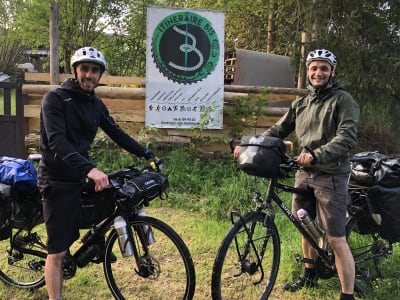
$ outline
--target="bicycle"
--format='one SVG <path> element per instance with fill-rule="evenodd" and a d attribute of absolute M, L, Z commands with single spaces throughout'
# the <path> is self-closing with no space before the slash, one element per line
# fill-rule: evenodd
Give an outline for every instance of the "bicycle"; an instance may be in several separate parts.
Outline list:
<path fill-rule="evenodd" d="M 63 264 L 63 279 L 70 279 L 76 274 L 77 268 L 84 268 L 90 263 L 102 263 L 104 275 L 110 290 L 115 299 L 163 299 L 167 297 L 173 299 L 192 299 L 195 291 L 195 268 L 190 252 L 182 239 L 171 227 L 159 219 L 148 216 L 141 216 L 142 206 L 148 206 L 150 200 L 166 190 L 159 191 L 147 189 L 147 194 L 140 199 L 136 199 L 140 188 L 134 184 L 136 179 L 142 176 L 146 177 L 146 185 L 151 185 L 160 178 L 167 179 L 160 171 L 161 160 L 153 165 L 139 169 L 132 165 L 109 175 L 110 187 L 101 192 L 85 192 L 89 200 L 88 204 L 106 200 L 110 205 L 96 217 L 95 221 L 80 225 L 81 229 L 89 229 L 82 238 L 80 247 L 73 253 L 68 253 Z M 29 194 L 18 195 L 14 201 L 20 208 L 14 219 L 12 233 L 9 239 L 0 242 L 0 279 L 7 284 L 20 288 L 35 289 L 45 285 L 44 266 L 47 254 L 46 247 L 46 233 L 43 222 L 42 206 L 39 190 Z M 131 226 L 126 226 L 125 241 L 121 241 L 119 237 L 120 232 L 116 220 L 128 223 Z M 41 156 L 30 159 L 38 160 Z M 155 174 L 163 175 L 158 178 Z"/>
<path fill-rule="evenodd" d="M 284 179 L 292 177 L 292 173 L 300 168 L 295 161 L 284 155 L 282 164 L 280 166 L 280 177 L 265 179 L 267 187 L 264 199 L 259 191 L 252 193 L 251 199 L 255 204 L 254 210 L 243 215 L 237 211 L 231 211 L 231 218 L 232 226 L 223 239 L 214 261 L 211 284 L 212 294 L 212 299 L 216 300 L 225 299 L 268 299 L 274 288 L 280 266 L 281 248 L 281 242 L 279 232 L 275 222 L 275 209 L 272 203 L 275 203 L 294 226 L 310 243 L 316 251 L 317 255 L 314 261 L 302 258 L 299 254 L 295 254 L 296 263 L 312 263 L 320 279 L 327 279 L 337 276 L 335 268 L 335 260 L 333 252 L 328 243 L 325 234 L 318 240 L 314 238 L 312 233 L 304 227 L 282 200 L 278 194 L 279 192 L 304 194 L 309 192 L 294 187 L 289 184 L 285 183 Z M 364 198 L 368 196 L 367 187 L 349 189 L 351 201 L 348 206 L 348 217 L 346 223 L 346 234 L 356 263 L 356 278 L 355 291 L 365 295 L 367 286 L 358 282 L 373 280 L 368 267 L 362 266 L 366 263 L 373 261 L 374 268 L 377 272 L 377 276 L 381 276 L 378 266 L 380 259 L 392 253 L 392 245 L 383 240 L 373 230 L 367 231 L 368 235 L 360 244 L 359 239 L 354 236 L 358 225 L 362 218 L 369 214 L 367 203 Z M 313 154 L 312 149 L 308 149 Z"/>

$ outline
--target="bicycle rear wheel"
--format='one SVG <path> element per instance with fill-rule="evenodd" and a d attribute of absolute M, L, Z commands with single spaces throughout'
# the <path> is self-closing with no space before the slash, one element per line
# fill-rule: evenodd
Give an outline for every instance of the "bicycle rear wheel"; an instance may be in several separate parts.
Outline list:
<path fill-rule="evenodd" d="M 280 240 L 276 225 L 272 223 L 265 227 L 264 221 L 267 214 L 260 212 L 250 212 L 237 221 L 236 221 L 224 238 L 218 252 L 214 262 L 211 287 L 212 289 L 212 299 L 216 300 L 225 299 L 267 299 L 271 293 L 277 277 L 280 261 Z"/>
<path fill-rule="evenodd" d="M 171 227 L 159 220 L 147 216 L 145 217 L 140 217 L 130 222 L 132 229 L 136 246 L 141 260 L 147 265 L 144 271 L 138 273 L 135 256 L 123 257 L 120 250 L 116 231 L 112 230 L 107 241 L 104 268 L 107 283 L 113 295 L 117 299 L 192 299 L 195 291 L 195 272 L 193 260 L 187 247 L 181 238 Z M 141 230 L 151 228 L 154 238 L 154 243 L 148 246 L 143 247 L 138 234 Z M 112 262 L 107 258 L 111 257 L 112 252 L 117 258 L 117 262 Z M 148 249 L 148 253 L 145 253 L 145 249 Z"/>
<path fill-rule="evenodd" d="M 46 240 L 46 232 L 44 224 L 41 224 L 34 227 L 34 230 L 29 231 L 14 229 L 12 231 L 12 240 L 13 250 L 11 246 L 10 239 L 0 241 L 0 279 L 10 285 L 20 288 L 38 288 L 44 286 L 45 282 L 44 277 L 44 267 L 47 254 L 47 249 L 45 244 Z"/>

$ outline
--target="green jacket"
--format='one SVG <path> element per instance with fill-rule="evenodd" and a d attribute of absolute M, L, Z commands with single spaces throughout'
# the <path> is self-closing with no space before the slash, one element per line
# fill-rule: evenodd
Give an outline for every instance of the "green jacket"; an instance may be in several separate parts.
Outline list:
<path fill-rule="evenodd" d="M 295 131 L 298 139 L 300 149 L 304 149 L 304 146 L 308 146 L 313 149 L 317 157 L 318 163 L 303 169 L 310 174 L 344 174 L 350 172 L 350 165 L 348 158 L 350 150 L 356 146 L 357 128 L 360 113 L 358 105 L 355 101 L 352 96 L 336 83 L 332 83 L 317 93 L 310 85 L 310 93 L 306 96 L 296 99 L 292 104 L 288 112 L 273 126 L 263 134 L 270 135 L 284 139 L 292 132 Z"/>

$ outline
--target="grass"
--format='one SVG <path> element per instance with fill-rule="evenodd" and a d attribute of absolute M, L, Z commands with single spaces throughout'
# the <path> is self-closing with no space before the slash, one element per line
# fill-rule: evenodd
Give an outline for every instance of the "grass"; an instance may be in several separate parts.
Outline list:
<path fill-rule="evenodd" d="M 11 91 L 11 115 L 15 115 L 16 111 L 15 113 L 15 91 L 13 88 Z M 0 88 L 0 115 L 3 115 L 4 113 L 4 98 L 3 89 Z"/>
<path fill-rule="evenodd" d="M 170 184 L 168 200 L 153 200 L 147 211 L 148 215 L 160 218 L 170 225 L 180 234 L 190 250 L 195 264 L 197 280 L 195 300 L 211 299 L 210 281 L 213 262 L 219 245 L 230 225 L 228 212 L 233 209 L 238 209 L 243 212 L 250 210 L 252 206 L 248 197 L 248 192 L 254 188 L 263 188 L 262 184 L 253 178 L 236 172 L 232 159 L 223 156 L 217 159 L 213 159 L 205 157 L 189 157 L 185 151 L 178 150 L 162 155 L 164 159 L 164 170 L 169 176 Z M 300 235 L 288 221 L 281 211 L 277 211 L 276 220 L 280 235 L 282 246 L 281 264 L 276 287 L 275 299 L 339 299 L 340 285 L 338 279 L 320 280 L 318 288 L 306 290 L 293 294 L 283 292 L 281 288 L 282 284 L 295 278 L 301 273 L 304 266 L 295 264 L 294 253 L 301 253 L 300 242 Z M 71 300 L 80 299 L 112 299 L 103 274 L 102 265 L 91 264 L 87 267 L 78 270 L 74 278 L 65 281 L 63 291 L 63 299 Z M 394 254 L 385 259 L 380 266 L 384 277 L 373 282 L 365 299 L 369 300 L 390 299 L 396 299 L 400 291 L 400 272 L 397 268 L 400 264 L 400 245 L 394 245 Z M 33 299 L 37 300 L 48 299 L 45 287 L 35 291 L 27 291 L 9 287 L 0 282 L 0 298 L 5 299 Z M 102 169 L 116 169 L 132 160 L 121 152 L 113 153 L 105 151 L 97 152 L 98 166 Z M 283 195 L 287 206 L 290 202 L 290 196 Z"/>
<path fill-rule="evenodd" d="M 197 280 L 195 300 L 211 299 L 210 281 L 213 261 L 220 242 L 230 226 L 229 221 L 211 218 L 193 211 L 161 207 L 155 208 L 149 207 L 147 211 L 149 215 L 154 216 L 163 220 L 174 228 L 182 237 L 190 249 L 195 264 Z M 293 253 L 300 251 L 298 247 L 300 236 L 289 227 L 285 228 L 281 221 L 279 226 L 283 251 L 280 270 L 276 290 L 277 294 L 283 299 L 338 299 L 339 284 L 336 278 L 319 282 L 319 287 L 314 289 L 301 291 L 295 294 L 283 293 L 280 287 L 289 279 L 300 271 L 302 267 L 294 263 Z M 75 277 L 64 282 L 63 299 L 69 300 L 82 299 L 112 299 L 104 278 L 101 265 L 92 264 L 78 271 Z M 396 254 L 386 259 L 382 265 L 385 279 L 376 281 L 373 285 L 371 292 L 365 299 L 377 300 L 382 299 L 394 299 L 398 295 L 400 286 L 398 270 L 395 270 L 399 264 L 399 246 L 394 249 Z M 0 282 L 0 298 L 5 299 L 33 299 L 38 300 L 47 299 L 45 287 L 35 291 L 27 291 L 9 287 Z M 157 200 L 153 203 L 162 206 L 161 200 Z"/>

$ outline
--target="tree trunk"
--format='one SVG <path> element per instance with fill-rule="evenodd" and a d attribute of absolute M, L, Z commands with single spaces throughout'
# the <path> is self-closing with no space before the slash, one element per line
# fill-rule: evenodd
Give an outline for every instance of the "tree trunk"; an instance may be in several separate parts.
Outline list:
<path fill-rule="evenodd" d="M 49 24 L 50 40 L 50 64 L 51 84 L 56 85 L 60 84 L 59 75 L 59 49 L 58 51 L 59 43 L 59 3 L 55 2 L 56 1 L 51 1 L 50 8 L 50 20 Z"/>
<path fill-rule="evenodd" d="M 274 52 L 274 39 L 273 34 L 275 30 L 275 20 L 274 18 L 276 5 L 274 0 L 271 0 L 270 2 L 269 9 L 268 22 L 267 41 L 267 53 L 269 53 L 273 54 Z"/>

